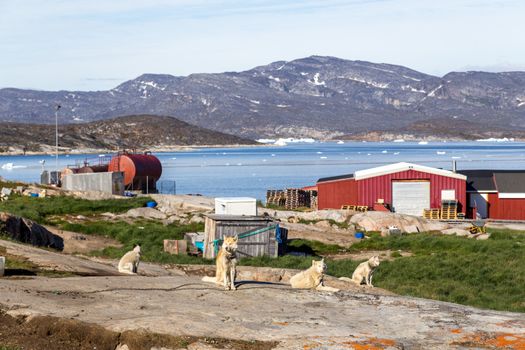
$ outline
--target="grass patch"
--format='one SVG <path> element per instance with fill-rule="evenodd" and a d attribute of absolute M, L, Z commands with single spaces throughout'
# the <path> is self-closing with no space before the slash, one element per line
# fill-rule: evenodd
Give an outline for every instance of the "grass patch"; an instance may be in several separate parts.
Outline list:
<path fill-rule="evenodd" d="M 74 276 L 74 274 L 69 272 L 47 270 L 41 269 L 38 265 L 34 264 L 24 257 L 8 254 L 5 247 L 0 247 L 0 255 L 6 257 L 5 274 L 6 276 L 13 275 L 35 275 L 49 277 L 65 277 Z M 2 238 L 1 234 L 0 238 Z"/>
<path fill-rule="evenodd" d="M 332 219 L 325 220 L 323 219 L 315 220 L 311 220 L 299 219 L 298 223 L 310 225 L 311 224 L 315 224 L 322 221 L 328 221 L 332 227 L 333 224 L 342 229 L 347 229 L 349 228 L 349 224 L 346 222 L 338 222 Z"/>
<path fill-rule="evenodd" d="M 413 256 L 382 262 L 374 276 L 375 285 L 403 295 L 408 295 L 446 301 L 490 309 L 525 312 L 525 234 L 520 232 L 505 230 L 493 232 L 489 240 L 481 241 L 460 237 L 426 234 L 418 234 L 384 237 L 373 236 L 351 246 L 350 250 L 395 250 L 412 251 Z"/>
<path fill-rule="evenodd" d="M 143 207 L 152 198 L 146 197 L 139 197 L 120 199 L 96 200 L 89 200 L 76 198 L 68 196 L 57 196 L 41 198 L 37 198 L 12 195 L 9 200 L 0 203 L 0 211 L 3 211 L 42 223 L 46 223 L 48 216 L 69 214 L 74 215 L 92 215 L 106 212 L 117 213 L 125 212 L 132 208 Z"/>
<path fill-rule="evenodd" d="M 92 253 L 93 255 L 119 259 L 126 252 L 132 249 L 135 244 L 140 244 L 142 253 L 142 260 L 151 262 L 162 263 L 187 264 L 210 264 L 210 260 L 192 256 L 182 255 L 173 255 L 163 252 L 163 243 L 164 239 L 183 239 L 186 232 L 194 232 L 203 231 L 204 227 L 202 223 L 193 223 L 185 225 L 174 223 L 166 226 L 161 223 L 153 221 L 140 221 L 132 224 L 122 221 L 113 222 L 101 221 L 93 221 L 95 222 L 77 223 L 64 223 L 60 225 L 60 229 L 70 231 L 103 236 L 115 239 L 124 245 L 122 248 L 110 247 Z"/>
<path fill-rule="evenodd" d="M 337 254 L 346 251 L 346 248 L 335 244 L 326 244 L 322 242 L 318 241 L 309 240 L 301 239 L 292 239 L 288 240 L 287 247 L 288 251 L 300 252 L 308 255 L 321 256 L 331 254 Z"/>

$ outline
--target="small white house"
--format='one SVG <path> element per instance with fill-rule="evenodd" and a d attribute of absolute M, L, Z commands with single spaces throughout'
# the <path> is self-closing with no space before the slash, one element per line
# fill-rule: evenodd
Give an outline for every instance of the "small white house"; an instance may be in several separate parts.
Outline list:
<path fill-rule="evenodd" d="M 257 207 L 255 198 L 247 197 L 222 197 L 218 198 L 215 198 L 215 214 L 230 215 L 234 215 L 257 216 Z"/>

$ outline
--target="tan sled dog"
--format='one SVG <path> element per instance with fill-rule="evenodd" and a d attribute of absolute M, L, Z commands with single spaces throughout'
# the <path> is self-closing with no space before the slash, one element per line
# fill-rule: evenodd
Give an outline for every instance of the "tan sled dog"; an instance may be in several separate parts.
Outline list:
<path fill-rule="evenodd" d="M 201 281 L 210 282 L 214 282 L 218 284 L 222 284 L 226 290 L 236 290 L 235 282 L 236 274 L 237 258 L 236 254 L 237 248 L 238 236 L 228 236 L 224 237 L 224 241 L 220 249 L 216 258 L 216 277 L 203 277 Z"/>
<path fill-rule="evenodd" d="M 324 286 L 323 280 L 327 267 L 323 259 L 320 261 L 312 260 L 312 266 L 308 269 L 297 274 L 291 277 L 290 282 L 292 288 L 315 289 L 321 291 L 329 291 L 336 292 L 340 290 L 335 288 Z"/>
<path fill-rule="evenodd" d="M 133 274 L 137 274 L 138 270 L 138 266 L 140 261 L 141 249 L 139 245 L 136 245 L 133 250 L 126 253 L 120 260 L 118 266 L 118 270 L 120 273 Z"/>
<path fill-rule="evenodd" d="M 341 277 L 340 280 L 349 281 L 353 282 L 359 285 L 364 281 L 367 286 L 373 287 L 372 282 L 373 273 L 380 263 L 379 256 L 372 256 L 369 260 L 362 263 L 358 265 L 352 276 L 352 280 L 346 277 Z"/>

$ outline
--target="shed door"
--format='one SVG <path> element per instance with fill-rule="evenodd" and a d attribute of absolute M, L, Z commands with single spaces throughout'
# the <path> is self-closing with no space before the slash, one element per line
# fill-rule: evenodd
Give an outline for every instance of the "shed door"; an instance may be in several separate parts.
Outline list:
<path fill-rule="evenodd" d="M 423 210 L 430 208 L 430 181 L 394 181 L 392 184 L 392 204 L 393 208 L 396 213 L 419 216 L 423 216 Z"/>

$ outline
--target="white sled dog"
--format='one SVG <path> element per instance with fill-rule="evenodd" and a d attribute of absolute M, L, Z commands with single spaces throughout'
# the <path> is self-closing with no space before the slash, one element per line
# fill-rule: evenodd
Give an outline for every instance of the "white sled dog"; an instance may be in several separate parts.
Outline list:
<path fill-rule="evenodd" d="M 141 249 L 139 245 L 136 245 L 133 250 L 126 253 L 120 260 L 118 266 L 118 270 L 120 273 L 131 274 L 138 274 L 138 266 L 140 261 Z"/>
<path fill-rule="evenodd" d="M 323 259 L 320 261 L 312 260 L 312 266 L 308 269 L 297 274 L 291 277 L 290 282 L 292 288 L 315 289 L 321 291 L 327 291 L 336 292 L 340 290 L 335 288 L 324 286 L 323 280 L 327 267 Z"/>
<path fill-rule="evenodd" d="M 238 236 L 230 236 L 224 237 L 224 241 L 220 249 L 216 258 L 216 277 L 203 277 L 201 281 L 209 282 L 213 282 L 223 286 L 225 290 L 236 290 L 235 281 L 236 275 L 237 257 L 236 253 L 237 249 Z"/>
<path fill-rule="evenodd" d="M 380 263 L 379 256 L 373 256 L 368 260 L 358 265 L 353 274 L 351 279 L 345 277 L 341 277 L 340 280 L 349 281 L 353 282 L 359 285 L 364 281 L 367 286 L 373 287 L 372 282 L 373 273 Z"/>

